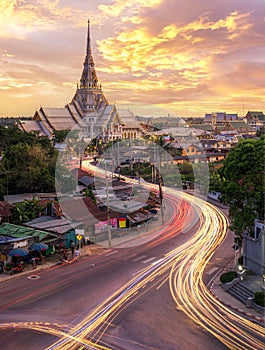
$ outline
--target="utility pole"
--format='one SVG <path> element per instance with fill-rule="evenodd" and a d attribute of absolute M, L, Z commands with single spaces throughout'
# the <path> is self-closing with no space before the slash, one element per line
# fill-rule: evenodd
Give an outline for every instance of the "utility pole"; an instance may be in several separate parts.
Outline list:
<path fill-rule="evenodd" d="M 106 187 L 107 205 L 107 218 L 108 236 L 108 247 L 111 248 L 112 244 L 111 230 L 110 221 L 110 216 L 109 199 L 109 187 L 107 174 L 106 163 L 105 161 L 105 179 Z"/>
<path fill-rule="evenodd" d="M 162 223 L 164 223 L 164 215 L 163 200 L 162 184 L 162 181 L 161 174 L 159 174 L 159 194 L 161 206 L 161 213 L 162 219 Z"/>
<path fill-rule="evenodd" d="M 109 199 L 108 186 L 107 184 L 107 216 L 108 226 L 107 224 L 108 228 L 108 245 L 110 249 L 112 245 L 111 229 L 110 222 L 110 216 Z M 108 181 L 106 181 L 107 183 L 108 184 Z"/>

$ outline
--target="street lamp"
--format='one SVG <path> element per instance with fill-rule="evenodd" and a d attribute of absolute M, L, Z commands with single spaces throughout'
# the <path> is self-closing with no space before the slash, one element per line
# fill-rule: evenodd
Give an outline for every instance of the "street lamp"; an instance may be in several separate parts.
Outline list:
<path fill-rule="evenodd" d="M 246 270 L 244 270 L 242 265 L 238 265 L 238 270 L 239 272 L 238 273 L 241 281 L 242 279 L 243 281 L 243 275 L 245 271 Z"/>

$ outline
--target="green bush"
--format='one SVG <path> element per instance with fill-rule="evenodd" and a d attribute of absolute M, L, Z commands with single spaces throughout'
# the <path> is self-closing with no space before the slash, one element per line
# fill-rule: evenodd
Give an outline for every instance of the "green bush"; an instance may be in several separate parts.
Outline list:
<path fill-rule="evenodd" d="M 253 301 L 258 305 L 265 307 L 265 292 L 261 291 L 262 292 L 257 292 L 255 293 Z"/>
<path fill-rule="evenodd" d="M 228 283 L 230 282 L 237 277 L 237 273 L 234 271 L 228 271 L 230 272 L 223 273 L 220 277 L 221 282 L 224 283 Z"/>

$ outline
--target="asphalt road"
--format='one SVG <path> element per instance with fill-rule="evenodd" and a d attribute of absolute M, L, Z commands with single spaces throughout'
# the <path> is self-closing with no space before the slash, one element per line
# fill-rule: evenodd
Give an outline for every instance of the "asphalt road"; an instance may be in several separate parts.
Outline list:
<path fill-rule="evenodd" d="M 83 257 L 75 264 L 64 266 L 55 267 L 48 270 L 43 270 L 38 273 L 38 278 L 32 279 L 30 275 L 22 275 L 1 284 L 0 316 L 2 324 L 6 322 L 7 326 L 0 329 L 0 348 L 6 350 L 43 349 L 57 339 L 49 334 L 50 329 L 67 330 L 77 324 L 99 303 L 121 287 L 137 273 L 149 264 L 158 260 L 174 247 L 178 246 L 189 240 L 195 229 L 185 233 L 181 232 L 164 240 L 158 237 L 159 244 L 152 242 L 135 248 L 107 250 L 100 255 Z M 168 286 L 165 282 L 158 290 L 154 287 L 135 300 L 116 320 L 103 339 L 115 349 L 206 349 L 224 349 L 225 347 L 209 334 L 203 331 L 185 316 L 182 312 L 177 310 L 168 291 Z M 21 322 L 25 322 L 25 328 L 15 327 Z M 113 336 L 118 333 L 118 344 L 113 341 Z M 44 325 L 47 329 L 47 335 L 43 331 Z M 41 331 L 37 330 L 39 323 Z"/>

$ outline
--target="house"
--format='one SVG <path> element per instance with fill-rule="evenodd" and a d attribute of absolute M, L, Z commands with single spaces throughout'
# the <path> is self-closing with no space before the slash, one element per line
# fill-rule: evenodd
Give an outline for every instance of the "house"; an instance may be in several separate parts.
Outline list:
<path fill-rule="evenodd" d="M 248 111 L 245 117 L 245 119 L 250 128 L 255 132 L 260 129 L 260 127 L 264 126 L 265 124 L 265 115 L 260 111 Z"/>
<path fill-rule="evenodd" d="M 237 143 L 238 141 L 238 137 L 242 138 L 241 137 L 241 136 L 237 130 L 232 126 L 231 122 L 227 122 L 222 125 L 217 127 L 216 130 L 216 135 L 215 137 L 216 139 L 225 141 Z"/>
<path fill-rule="evenodd" d="M 173 159 L 174 159 L 174 163 L 178 164 L 182 164 L 187 163 L 190 161 L 188 156 L 184 156 L 180 155 L 182 156 L 174 156 Z"/>
<path fill-rule="evenodd" d="M 189 144 L 181 144 L 182 148 L 182 156 L 189 156 L 187 157 L 198 155 L 203 155 L 203 150 L 201 146 L 191 143 L 193 144 L 187 145 Z"/>
<path fill-rule="evenodd" d="M 23 194 L 19 194 L 7 195 L 2 196 L 4 197 L 4 201 L 12 205 L 13 204 L 20 203 L 24 201 L 30 201 L 34 199 L 37 199 L 41 201 L 52 201 L 57 198 L 57 194 L 55 193 L 27 193 Z"/>
<path fill-rule="evenodd" d="M 216 126 L 208 123 L 203 123 L 199 124 L 195 123 L 193 123 L 189 125 L 192 129 L 197 130 L 196 132 L 199 139 L 212 138 L 214 134 L 215 127 Z"/>
<path fill-rule="evenodd" d="M 40 230 L 44 230 L 51 233 L 56 235 L 58 239 L 52 243 L 55 244 L 63 243 L 65 247 L 69 248 L 71 240 L 75 242 L 75 229 L 83 227 L 83 222 L 73 222 L 66 218 L 62 217 L 58 217 L 46 215 L 41 216 L 25 223 L 24 226 L 28 227 L 32 229 Z M 51 241 L 47 240 L 46 241 L 47 244 L 51 243 Z"/>
<path fill-rule="evenodd" d="M 230 142 L 224 140 L 210 139 L 203 139 L 199 141 L 205 151 L 212 150 L 212 149 L 219 150 L 230 149 L 231 147 L 231 143 L 228 143 Z"/>
<path fill-rule="evenodd" d="M 230 150 L 233 146 L 230 142 L 220 139 L 222 140 L 214 139 L 203 139 L 205 140 L 200 140 L 200 142 L 206 154 L 206 158 L 209 163 L 213 162 L 217 162 L 225 159 Z"/>
<path fill-rule="evenodd" d="M 247 122 L 243 120 L 239 120 L 237 121 L 231 121 L 230 123 L 231 127 L 241 135 L 244 136 L 251 136 L 255 134 L 255 133 Z"/>
<path fill-rule="evenodd" d="M 207 152 L 206 155 L 207 162 L 211 163 L 213 162 L 217 162 L 221 161 L 225 159 L 227 155 L 227 152 L 220 152 L 216 151 L 218 152 Z"/>
<path fill-rule="evenodd" d="M 181 156 L 174 156 L 174 161 L 176 164 L 191 163 L 195 163 L 216 162 L 225 159 L 231 147 L 229 143 L 225 141 L 213 139 L 203 139 L 197 144 L 194 143 L 190 144 L 181 144 L 182 152 Z"/>
<path fill-rule="evenodd" d="M 26 249 L 30 246 L 31 243 L 38 242 L 46 243 L 51 246 L 58 240 L 58 236 L 56 234 L 42 230 L 34 228 L 27 227 L 20 225 L 16 225 L 8 223 L 3 223 L 0 227 L 0 251 L 1 255 L 7 256 L 9 251 L 15 248 L 22 247 Z M 46 252 L 48 253 L 53 249 L 51 249 Z"/>

